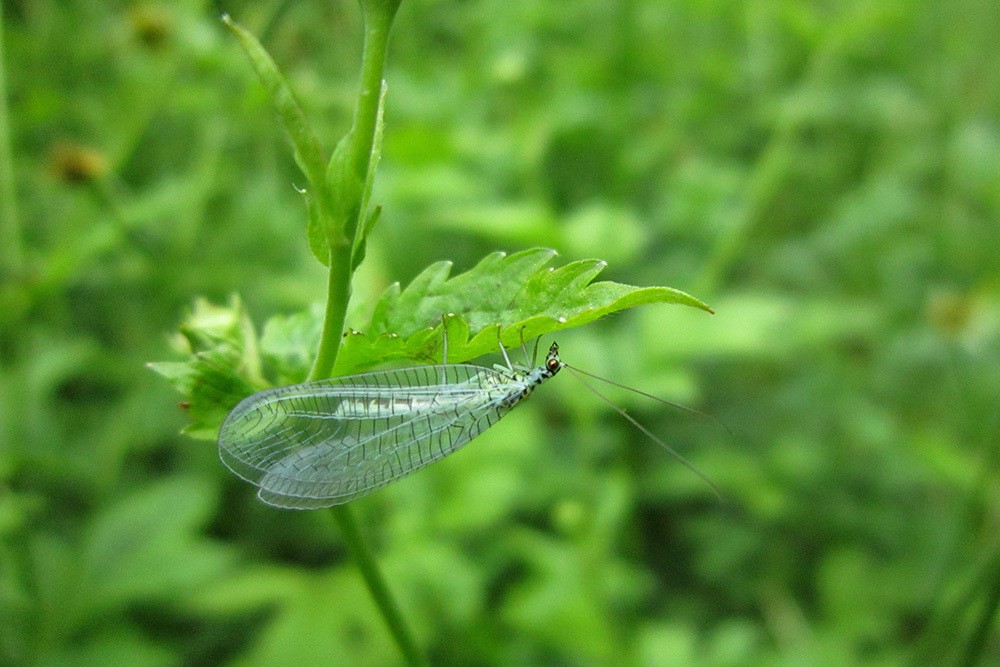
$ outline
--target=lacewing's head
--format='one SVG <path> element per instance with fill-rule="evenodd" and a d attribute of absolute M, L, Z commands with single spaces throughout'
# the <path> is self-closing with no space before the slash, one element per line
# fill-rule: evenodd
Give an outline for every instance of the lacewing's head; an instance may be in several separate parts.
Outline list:
<path fill-rule="evenodd" d="M 553 342 L 547 355 L 544 365 L 550 376 L 555 374 L 565 365 L 559 360 L 558 347 L 557 343 Z"/>

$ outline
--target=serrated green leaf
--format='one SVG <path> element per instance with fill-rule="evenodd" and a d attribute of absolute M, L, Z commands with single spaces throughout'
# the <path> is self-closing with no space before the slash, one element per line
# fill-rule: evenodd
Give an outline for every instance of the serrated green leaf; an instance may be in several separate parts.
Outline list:
<path fill-rule="evenodd" d="M 447 326 L 449 336 L 448 363 L 459 363 L 497 350 L 498 331 L 502 329 L 502 341 L 510 347 L 539 336 L 588 323 L 610 313 L 639 305 L 655 303 L 676 303 L 712 312 L 708 306 L 688 294 L 666 287 L 637 287 L 606 281 L 591 283 L 607 264 L 599 260 L 582 260 L 557 268 L 545 268 L 556 254 L 554 250 L 539 248 L 508 255 L 494 252 L 469 271 L 450 278 L 451 264 L 447 262 L 434 263 L 424 271 L 403 291 L 397 283 L 389 287 L 376 305 L 368 331 L 348 334 L 338 358 L 336 375 L 348 374 L 382 363 L 407 359 L 426 362 L 440 360 L 442 316 L 448 315 Z"/>
<path fill-rule="evenodd" d="M 189 414 L 191 422 L 183 431 L 194 438 L 214 439 L 219 425 L 234 405 L 244 397 L 267 386 L 261 372 L 261 362 L 255 333 L 249 318 L 238 297 L 233 296 L 228 307 L 215 306 L 202 299 L 196 300 L 192 313 L 180 328 L 181 335 L 180 348 L 189 355 L 187 361 L 171 362 L 150 362 L 147 366 L 168 380 L 183 397 L 182 406 Z"/>
<path fill-rule="evenodd" d="M 292 143 L 296 162 L 307 178 L 313 191 L 318 193 L 323 184 L 326 163 L 321 145 L 306 118 L 289 85 L 277 65 L 254 35 L 233 21 L 227 14 L 221 19 L 237 38 L 241 46 L 250 59 L 251 64 L 265 88 L 284 128 Z"/>

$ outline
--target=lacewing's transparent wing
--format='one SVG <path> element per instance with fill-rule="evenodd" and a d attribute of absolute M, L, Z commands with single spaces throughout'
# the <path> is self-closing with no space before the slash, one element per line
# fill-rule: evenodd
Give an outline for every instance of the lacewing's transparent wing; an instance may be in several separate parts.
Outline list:
<path fill-rule="evenodd" d="M 219 432 L 220 458 L 232 472 L 257 486 L 260 500 L 277 507 L 303 509 L 327 507 L 360 498 L 451 453 L 494 424 L 537 384 L 554 373 L 544 366 L 525 375 L 458 363 L 368 373 L 265 390 L 245 399 L 228 415 Z"/>

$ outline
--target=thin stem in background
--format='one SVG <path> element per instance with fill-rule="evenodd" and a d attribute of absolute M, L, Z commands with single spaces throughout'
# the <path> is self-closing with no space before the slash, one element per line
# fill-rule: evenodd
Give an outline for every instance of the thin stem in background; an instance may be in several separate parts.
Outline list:
<path fill-rule="evenodd" d="M 721 234 L 712 254 L 708 257 L 700 274 L 696 280 L 692 293 L 712 296 L 718 293 L 729 271 L 752 241 L 753 235 L 764 220 L 768 207 L 780 194 L 791 167 L 797 156 L 796 148 L 803 121 L 797 118 L 779 119 L 773 134 L 765 146 L 747 182 L 740 205 L 734 215 L 734 222 Z M 818 80 L 826 73 L 840 46 L 836 39 L 831 38 L 818 46 L 800 80 L 799 88 L 806 88 Z"/>
<path fill-rule="evenodd" d="M 23 265 L 24 255 L 22 245 L 20 220 L 16 200 L 15 176 L 14 172 L 7 100 L 4 31 L 5 27 L 2 2 L 0 5 L 0 267 L 14 273 L 19 272 Z"/>
<path fill-rule="evenodd" d="M 332 507 L 334 517 L 337 522 L 346 545 L 349 549 L 355 564 L 361 573 L 370 593 L 391 633 L 409 665 L 422 665 L 427 664 L 397 604 L 388 587 L 369 546 L 363 538 L 356 519 L 349 505 Z"/>

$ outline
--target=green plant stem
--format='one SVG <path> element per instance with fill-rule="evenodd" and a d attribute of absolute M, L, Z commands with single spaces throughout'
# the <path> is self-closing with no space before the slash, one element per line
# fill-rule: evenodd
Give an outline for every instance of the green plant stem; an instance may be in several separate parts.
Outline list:
<path fill-rule="evenodd" d="M 359 94 L 351 132 L 350 162 L 356 177 L 363 182 L 368 172 L 375 135 L 388 38 L 392 20 L 398 7 L 398 0 L 381 1 L 371 0 L 360 0 L 365 16 L 364 39 Z M 354 239 L 360 216 L 363 212 L 359 211 L 359 216 L 348 222 L 347 237 Z"/>
<path fill-rule="evenodd" d="M 331 250 L 327 286 L 327 300 L 319 349 L 309 376 L 308 380 L 324 379 L 330 377 L 338 354 L 345 322 L 347 308 L 351 293 L 351 245 L 343 243 Z"/>
<path fill-rule="evenodd" d="M 366 179 L 373 148 L 389 30 L 400 0 L 361 0 L 365 29 L 358 101 L 349 137 L 349 166 L 361 183 Z M 310 373 L 310 380 L 331 376 L 338 354 L 351 290 L 353 240 L 360 227 L 360 219 L 364 212 L 359 201 L 351 204 L 351 213 L 341 237 L 331 240 L 326 309 L 319 350 Z M 348 506 L 336 506 L 332 511 L 345 541 L 375 603 L 408 664 L 413 665 L 425 664 L 414 637 L 386 583 L 368 544 L 364 541 L 353 513 Z"/>
<path fill-rule="evenodd" d="M 11 145 L 6 86 L 6 74 L 3 33 L 5 24 L 3 14 L 2 3 L 0 3 L 0 254 L 0 268 L 16 273 L 21 269 L 23 261 L 23 253 L 19 215 L 16 202 L 16 194 Z"/>
<path fill-rule="evenodd" d="M 400 0 L 360 0 L 364 21 L 364 35 L 359 94 L 349 138 L 349 158 L 351 167 L 360 182 L 364 182 L 369 166 L 374 141 L 389 32 Z M 310 373 L 310 379 L 321 379 L 331 376 L 337 358 L 348 304 L 351 292 L 351 262 L 355 236 L 358 232 L 363 212 L 359 200 L 346 224 L 344 238 L 334 240 L 330 250 L 330 271 L 327 288 L 327 304 L 319 350 Z"/>
<path fill-rule="evenodd" d="M 348 505 L 333 507 L 333 513 L 341 532 L 343 538 L 351 553 L 355 563 L 360 571 L 373 598 L 408 664 L 413 665 L 422 665 L 426 664 L 422 654 L 415 641 L 412 634 L 387 586 L 369 547 L 363 538 L 354 515 Z"/>

